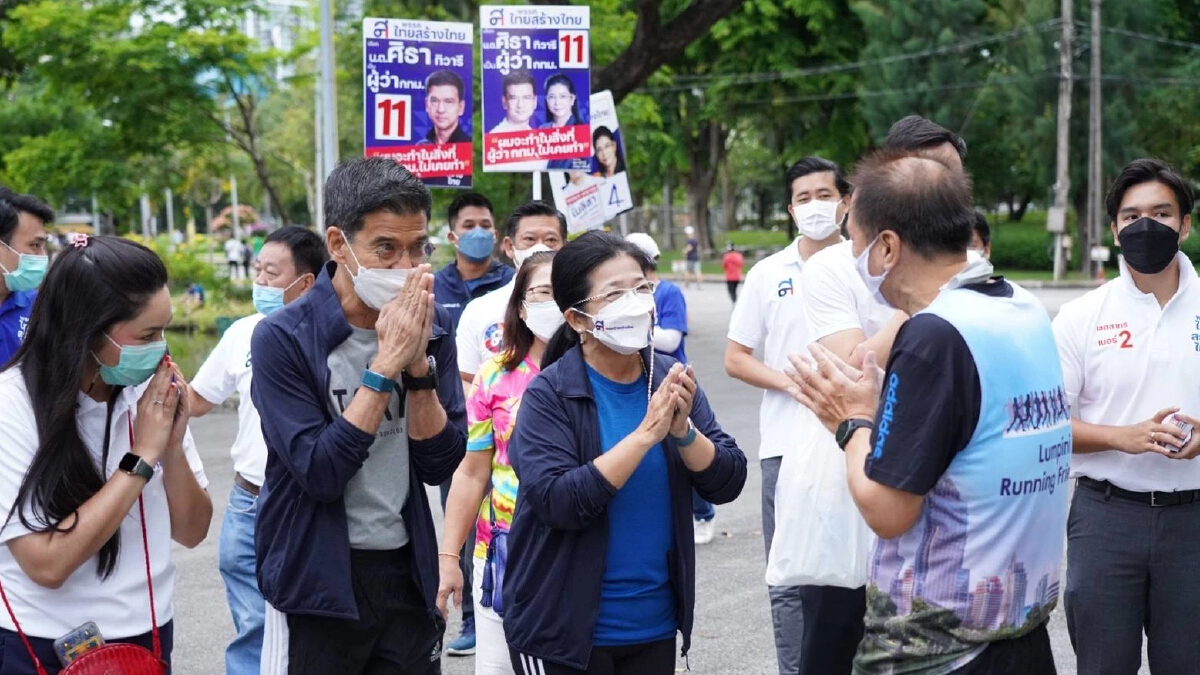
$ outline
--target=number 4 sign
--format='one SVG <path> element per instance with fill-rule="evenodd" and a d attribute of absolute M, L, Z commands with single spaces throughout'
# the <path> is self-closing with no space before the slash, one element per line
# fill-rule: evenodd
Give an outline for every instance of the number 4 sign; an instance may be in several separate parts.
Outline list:
<path fill-rule="evenodd" d="M 589 56 L 588 31 L 582 31 L 560 30 L 558 39 L 559 55 L 559 68 L 574 68 L 585 69 L 589 68 Z"/>
<path fill-rule="evenodd" d="M 400 141 L 411 140 L 411 95 L 383 94 L 376 95 L 375 138 L 382 140 L 391 140 Z"/>

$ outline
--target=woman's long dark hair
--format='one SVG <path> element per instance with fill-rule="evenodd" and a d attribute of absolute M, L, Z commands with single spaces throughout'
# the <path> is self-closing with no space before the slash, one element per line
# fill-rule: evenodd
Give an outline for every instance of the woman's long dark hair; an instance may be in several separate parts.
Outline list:
<path fill-rule="evenodd" d="M 503 330 L 503 338 L 504 346 L 502 368 L 506 371 L 513 371 L 524 361 L 533 345 L 536 338 L 520 315 L 533 273 L 540 267 L 553 261 L 556 252 L 550 251 L 542 251 L 533 254 L 524 262 L 515 277 L 513 292 L 506 308 Z"/>
<path fill-rule="evenodd" d="M 569 125 L 576 125 L 580 123 L 578 96 L 573 81 L 566 74 L 559 73 L 547 79 L 544 87 L 545 95 L 548 96 L 551 87 L 555 85 L 561 85 L 566 87 L 572 96 L 576 97 L 575 101 L 572 105 L 572 113 L 566 124 Z M 553 125 L 555 121 L 552 115 L 547 121 Z M 549 114 L 549 108 L 547 103 L 547 111 Z"/>
<path fill-rule="evenodd" d="M 599 266 L 611 259 L 624 254 L 638 262 L 643 272 L 651 271 L 653 263 L 642 249 L 617 235 L 597 230 L 585 233 L 562 248 L 555 256 L 551 276 L 554 300 L 564 314 L 570 309 L 575 308 L 593 295 L 591 273 Z M 569 350 L 580 344 L 580 337 L 569 324 L 564 323 L 550 340 L 543 356 L 541 366 L 543 371 L 558 360 Z"/>
<path fill-rule="evenodd" d="M 614 132 L 606 127 L 602 126 L 596 129 L 593 134 L 593 148 L 595 148 L 596 144 L 600 138 L 607 137 L 613 142 L 614 146 L 615 163 L 613 173 L 615 175 L 626 171 L 625 161 L 623 155 L 621 145 L 615 136 Z M 606 169 L 599 161 L 597 156 L 596 162 L 597 166 L 597 172 L 602 176 L 607 177 L 605 173 Z"/>
<path fill-rule="evenodd" d="M 134 319 L 151 297 L 167 285 L 167 269 L 155 253 L 132 241 L 114 237 L 92 237 L 81 247 L 69 245 L 51 265 L 35 301 L 24 341 L 6 368 L 19 367 L 26 384 L 37 425 L 39 446 L 5 522 L 17 514 L 23 526 L 34 532 L 66 532 L 75 528 L 78 508 L 103 488 L 107 466 L 99 466 L 79 435 L 75 414 L 83 373 L 94 360 L 91 354 L 114 324 Z M 118 531 L 99 549 L 99 578 L 107 578 L 115 568 L 120 546 Z M 120 390 L 114 390 L 109 401 L 109 412 Z M 29 513 L 22 506 L 29 502 Z"/>

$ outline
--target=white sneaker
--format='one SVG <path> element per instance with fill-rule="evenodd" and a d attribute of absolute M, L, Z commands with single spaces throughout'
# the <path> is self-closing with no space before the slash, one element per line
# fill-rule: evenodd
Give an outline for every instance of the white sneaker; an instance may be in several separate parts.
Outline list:
<path fill-rule="evenodd" d="M 707 520 L 703 521 L 694 521 L 694 541 L 696 545 L 705 545 L 711 543 L 714 537 L 715 531 L 714 524 L 714 520 Z"/>

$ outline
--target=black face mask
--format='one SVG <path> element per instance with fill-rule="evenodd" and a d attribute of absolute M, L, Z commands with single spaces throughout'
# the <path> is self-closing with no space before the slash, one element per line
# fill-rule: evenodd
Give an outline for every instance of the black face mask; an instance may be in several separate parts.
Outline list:
<path fill-rule="evenodd" d="M 1148 217 L 1143 217 L 1121 230 L 1117 236 L 1126 264 L 1135 271 L 1145 274 L 1156 274 L 1163 271 L 1178 254 L 1180 242 L 1180 234 L 1168 226 Z"/>

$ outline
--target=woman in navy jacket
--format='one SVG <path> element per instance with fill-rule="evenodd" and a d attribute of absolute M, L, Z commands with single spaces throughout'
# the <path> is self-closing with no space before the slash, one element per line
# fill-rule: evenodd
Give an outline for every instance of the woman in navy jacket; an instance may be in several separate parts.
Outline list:
<path fill-rule="evenodd" d="M 568 321 L 548 344 L 541 372 L 524 394 L 509 454 L 521 485 L 511 529 L 504 591 L 506 633 L 515 672 L 521 675 L 600 673 L 650 675 L 674 673 L 676 634 L 682 632 L 682 655 L 688 652 L 693 619 L 695 562 L 691 510 L 692 488 L 711 503 L 727 503 L 738 497 L 746 478 L 746 459 L 734 440 L 722 431 L 690 369 L 649 349 L 653 317 L 653 284 L 644 276 L 651 263 L 641 250 L 614 235 L 593 231 L 568 244 L 556 255 L 551 276 L 555 300 Z"/>

